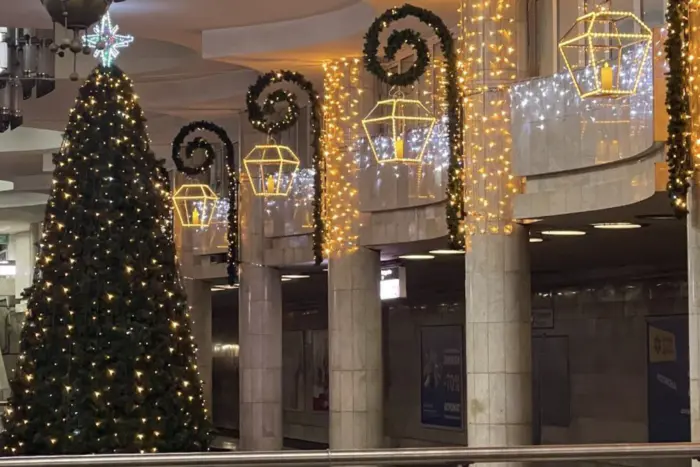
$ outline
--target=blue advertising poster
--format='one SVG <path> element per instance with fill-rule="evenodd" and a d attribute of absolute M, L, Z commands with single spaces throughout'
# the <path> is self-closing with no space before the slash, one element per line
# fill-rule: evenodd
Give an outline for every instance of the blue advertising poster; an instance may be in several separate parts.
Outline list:
<path fill-rule="evenodd" d="M 463 330 L 461 326 L 426 326 L 421 328 L 421 364 L 422 368 L 421 389 L 421 424 L 439 427 L 460 429 L 463 425 L 463 394 L 462 390 L 463 368 Z"/>
<path fill-rule="evenodd" d="M 689 383 L 688 316 L 670 316 L 648 319 L 648 340 L 647 351 L 649 442 L 690 442 Z"/>

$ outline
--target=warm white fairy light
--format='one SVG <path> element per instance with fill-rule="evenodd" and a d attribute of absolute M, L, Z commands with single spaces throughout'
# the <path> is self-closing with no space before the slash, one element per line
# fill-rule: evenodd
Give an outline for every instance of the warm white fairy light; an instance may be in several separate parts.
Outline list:
<path fill-rule="evenodd" d="M 461 83 L 464 113 L 465 192 L 464 199 L 466 214 L 464 229 L 469 236 L 478 233 L 499 234 L 508 234 L 512 232 L 512 199 L 520 188 L 512 169 L 511 107 L 508 90 L 513 83 L 526 75 L 518 58 L 523 52 L 523 46 L 518 37 L 518 23 L 523 20 L 519 16 L 518 0 L 462 0 L 460 4 L 460 21 L 459 54 L 462 72 Z"/>
<path fill-rule="evenodd" d="M 205 449 L 208 442 L 203 393 L 196 365 L 196 349 L 190 329 L 186 299 L 178 270 L 172 233 L 172 205 L 166 177 L 149 148 L 144 115 L 133 94 L 133 82 L 115 67 L 94 70 L 71 111 L 63 145 L 55 158 L 56 167 L 37 259 L 38 273 L 30 293 L 13 393 L 4 417 L 3 449 L 6 454 L 44 455 Z M 173 432 L 173 422 L 185 441 L 180 443 L 158 437 L 153 432 Z M 164 345 L 178 349 L 174 358 L 163 354 Z M 153 431 L 134 432 L 134 424 L 139 422 Z M 159 414 L 166 410 L 164 403 L 170 407 L 168 423 Z"/>

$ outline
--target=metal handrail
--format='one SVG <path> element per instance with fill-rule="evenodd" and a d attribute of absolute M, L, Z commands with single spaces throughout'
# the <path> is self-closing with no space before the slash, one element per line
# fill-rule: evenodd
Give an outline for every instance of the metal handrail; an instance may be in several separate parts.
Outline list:
<path fill-rule="evenodd" d="M 286 467 L 342 465 L 346 466 L 363 465 L 403 465 L 407 466 L 428 464 L 461 465 L 472 463 L 562 461 L 641 459 L 682 458 L 700 458 L 700 443 L 667 443 L 663 444 L 618 444 L 564 445 L 474 448 L 465 447 L 443 448 L 387 449 L 352 451 L 295 451 L 152 454 L 135 454 L 4 458 L 0 460 L 0 467 L 35 467 L 40 466 L 63 467 L 165 467 L 215 467 Z"/>

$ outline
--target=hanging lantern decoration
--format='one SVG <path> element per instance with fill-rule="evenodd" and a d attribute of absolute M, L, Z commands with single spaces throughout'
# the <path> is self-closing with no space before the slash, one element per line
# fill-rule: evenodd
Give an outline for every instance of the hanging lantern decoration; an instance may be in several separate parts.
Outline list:
<path fill-rule="evenodd" d="M 581 98 L 595 98 L 604 97 L 617 98 L 636 94 L 638 85 L 644 70 L 643 67 L 648 57 L 652 42 L 652 31 L 632 12 L 600 10 L 585 14 L 577 19 L 575 23 L 559 42 L 559 50 L 569 73 Z M 584 67 L 578 67 L 578 63 L 584 63 Z"/>
<path fill-rule="evenodd" d="M 227 257 L 227 265 L 228 283 L 233 286 L 238 280 L 238 232 L 239 228 L 238 207 L 238 182 L 235 164 L 235 157 L 233 144 L 224 129 L 213 123 L 205 121 L 195 121 L 183 127 L 173 140 L 172 147 L 172 158 L 178 171 L 188 176 L 195 176 L 207 172 L 215 161 L 216 153 L 211 143 L 201 137 L 196 137 L 184 145 L 185 139 L 193 132 L 207 132 L 214 133 L 222 143 L 227 171 L 228 202 Z M 183 227 L 208 227 L 215 216 L 219 198 L 207 184 L 192 183 L 182 185 L 173 196 L 173 202 L 178 217 Z M 205 159 L 201 164 L 194 166 L 186 165 L 182 155 L 183 146 L 185 159 L 191 159 L 196 151 L 203 151 Z"/>
<path fill-rule="evenodd" d="M 178 219 L 183 227 L 204 228 L 210 225 L 214 216 L 217 204 L 218 197 L 208 185 L 204 184 L 185 184 L 180 186 L 173 196 L 173 200 Z"/>
<path fill-rule="evenodd" d="M 297 123 L 301 111 L 294 93 L 281 89 L 273 90 L 260 105 L 259 100 L 264 90 L 272 85 L 285 82 L 294 84 L 303 90 L 309 98 L 310 110 L 309 122 L 311 129 L 311 146 L 313 150 L 312 160 L 314 177 L 313 218 L 313 250 L 315 263 L 320 265 L 323 260 L 323 243 L 325 235 L 324 221 L 322 217 L 323 169 L 321 151 L 321 106 L 319 98 L 311 82 L 299 73 L 286 70 L 268 72 L 260 77 L 248 90 L 247 99 L 248 118 L 253 128 L 267 135 L 272 144 L 258 145 L 245 157 L 243 162 L 253 194 L 262 197 L 284 197 L 289 195 L 299 164 L 299 159 L 291 148 L 274 143 L 273 136 L 290 128 Z M 286 111 L 280 120 L 273 120 L 269 118 L 275 111 L 275 106 L 280 103 L 287 103 Z"/>
<path fill-rule="evenodd" d="M 374 21 L 365 35 L 364 51 L 364 64 L 367 71 L 389 86 L 396 87 L 405 87 L 414 85 L 427 70 L 431 59 L 431 48 L 418 31 L 410 29 L 395 30 L 388 36 L 388 43 L 384 49 L 384 57 L 379 56 L 381 33 L 393 22 L 411 17 L 430 27 L 438 38 L 445 63 L 447 118 L 447 126 L 450 148 L 450 156 L 448 168 L 446 216 L 448 234 L 451 248 L 457 250 L 463 250 L 465 245 L 465 237 L 462 225 L 465 214 L 464 189 L 463 130 L 458 82 L 457 49 L 451 32 L 442 19 L 432 11 L 409 4 L 387 10 Z M 383 63 L 394 60 L 400 49 L 406 45 L 414 49 L 416 59 L 412 66 L 398 73 L 393 73 L 384 68 Z M 404 160 L 407 156 L 420 160 L 425 147 L 417 145 L 420 149 L 416 154 L 407 149 L 406 140 L 397 140 L 398 132 L 391 129 L 392 148 L 389 160 L 394 159 L 400 154 Z M 411 110 L 406 106 L 404 116 L 431 118 L 430 114 L 422 112 L 413 105 Z M 400 108 L 397 114 L 392 109 L 392 115 L 401 117 Z M 417 136 L 409 132 L 408 140 Z M 374 148 L 376 158 L 380 153 Z M 402 121 L 395 117 L 393 121 L 398 122 Z"/>
<path fill-rule="evenodd" d="M 274 144 L 256 146 L 244 159 L 245 170 L 255 196 L 272 197 L 287 197 L 290 190 L 299 165 L 299 160 L 295 153 L 288 147 Z"/>
<path fill-rule="evenodd" d="M 393 98 L 387 100 L 379 101 L 362 121 L 372 152 L 378 164 L 391 163 L 417 164 L 421 162 L 435 125 L 436 119 L 428 109 L 418 100 L 399 98 Z"/>

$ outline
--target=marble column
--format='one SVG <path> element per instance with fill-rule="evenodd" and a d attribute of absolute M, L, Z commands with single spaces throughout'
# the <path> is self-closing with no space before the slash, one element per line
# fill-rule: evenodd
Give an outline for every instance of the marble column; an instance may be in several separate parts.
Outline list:
<path fill-rule="evenodd" d="M 192 332 L 197 348 L 197 363 L 203 386 L 205 404 L 210 416 L 212 416 L 212 370 L 213 354 L 212 331 L 212 306 L 211 287 L 209 282 L 187 278 L 184 281 L 190 313 Z"/>
<path fill-rule="evenodd" d="M 688 295 L 689 361 L 690 393 L 691 442 L 700 442 L 700 299 L 700 181 L 696 175 L 689 193 L 689 214 L 687 218 Z M 693 462 L 694 465 L 700 465 L 700 462 Z"/>
<path fill-rule="evenodd" d="M 471 249 L 466 255 L 465 287 L 466 293 L 466 350 L 467 400 L 466 405 L 468 444 L 475 447 L 525 445 L 532 444 L 531 349 L 531 298 L 527 232 L 523 226 L 515 225 L 512 235 L 478 234 L 472 237 Z"/>
<path fill-rule="evenodd" d="M 241 257 L 239 299 L 239 335 L 240 437 L 239 450 L 266 451 L 282 449 L 283 439 L 282 368 L 282 305 L 281 278 L 278 270 L 264 266 L 263 198 L 253 197 L 244 181 L 241 196 Z"/>
<path fill-rule="evenodd" d="M 36 264 L 36 258 L 38 249 L 38 245 L 41 240 L 41 223 L 32 223 L 28 231 L 10 235 L 10 245 L 8 245 L 8 259 L 15 261 L 16 272 L 15 277 L 15 296 L 18 301 L 26 289 L 32 285 Z"/>
<path fill-rule="evenodd" d="M 379 448 L 383 443 L 383 406 L 381 304 L 379 292 L 380 276 L 380 253 L 368 249 L 360 248 L 356 251 L 329 260 L 329 314 L 330 426 L 330 449 L 356 449 Z"/>

